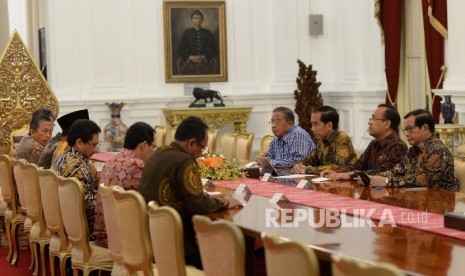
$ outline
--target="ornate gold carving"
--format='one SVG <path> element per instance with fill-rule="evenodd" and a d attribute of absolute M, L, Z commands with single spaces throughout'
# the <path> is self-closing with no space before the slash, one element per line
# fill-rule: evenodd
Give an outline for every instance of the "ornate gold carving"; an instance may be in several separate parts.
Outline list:
<path fill-rule="evenodd" d="M 436 134 L 438 134 L 439 138 L 446 146 L 452 154 L 457 153 L 462 156 L 463 147 L 461 146 L 465 144 L 465 126 L 456 124 L 441 124 L 439 125 L 435 125 Z M 455 140 L 459 140 L 459 145 L 455 144 Z M 459 147 L 455 153 L 456 146 L 460 146 Z"/>
<path fill-rule="evenodd" d="M 19 35 L 15 30 L 0 59 L 0 154 L 12 154 L 13 150 L 13 141 L 11 136 L 13 132 L 28 127 L 33 111 L 42 107 L 50 108 L 56 117 L 59 109 L 58 105 L 58 101 L 49 86 Z"/>
<path fill-rule="evenodd" d="M 240 133 L 247 133 L 247 123 L 252 107 L 216 107 L 214 108 L 197 108 L 175 109 L 163 109 L 164 116 L 169 125 L 174 128 L 185 118 L 189 116 L 197 116 L 206 122 L 210 127 L 219 129 L 229 123 L 234 123 L 235 132 Z"/>

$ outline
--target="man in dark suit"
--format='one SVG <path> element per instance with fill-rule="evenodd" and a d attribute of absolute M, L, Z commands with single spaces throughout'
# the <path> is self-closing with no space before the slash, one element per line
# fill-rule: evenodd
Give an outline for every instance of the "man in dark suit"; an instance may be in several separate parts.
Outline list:
<path fill-rule="evenodd" d="M 177 52 L 179 56 L 177 63 L 178 74 L 182 75 L 213 74 L 218 74 L 219 72 L 218 62 L 216 57 L 218 54 L 218 49 L 212 33 L 210 30 L 201 27 L 204 20 L 204 16 L 200 10 L 194 10 L 191 15 L 191 20 L 194 27 L 184 30 Z"/>

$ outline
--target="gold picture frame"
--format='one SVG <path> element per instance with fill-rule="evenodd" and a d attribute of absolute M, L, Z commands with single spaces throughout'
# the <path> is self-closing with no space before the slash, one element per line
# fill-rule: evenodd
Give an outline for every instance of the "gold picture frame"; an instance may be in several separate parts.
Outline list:
<path fill-rule="evenodd" d="M 165 53 L 165 79 L 167 83 L 192 82 L 224 82 L 228 80 L 227 59 L 226 18 L 225 1 L 164 1 L 164 31 Z"/>

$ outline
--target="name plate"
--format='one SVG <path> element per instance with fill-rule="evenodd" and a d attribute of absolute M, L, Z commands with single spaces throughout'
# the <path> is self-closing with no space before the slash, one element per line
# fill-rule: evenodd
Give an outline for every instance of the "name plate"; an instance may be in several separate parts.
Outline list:
<path fill-rule="evenodd" d="M 446 212 L 444 215 L 444 226 L 447 228 L 451 228 L 456 229 L 461 231 L 465 231 L 465 212 Z"/>
<path fill-rule="evenodd" d="M 300 180 L 296 187 L 297 188 L 302 189 L 306 188 L 309 189 L 310 187 L 310 183 L 306 180 L 302 179 L 304 180 Z"/>
<path fill-rule="evenodd" d="M 249 188 L 246 184 L 240 184 L 236 189 L 234 193 L 236 195 L 242 195 L 243 193 L 250 194 L 251 194 L 251 192 Z"/>
<path fill-rule="evenodd" d="M 266 173 L 262 176 L 261 181 L 265 182 L 268 182 L 272 177 L 271 173 Z"/>
<path fill-rule="evenodd" d="M 201 179 L 202 185 L 205 187 L 213 187 L 215 186 L 211 180 L 207 179 Z"/>

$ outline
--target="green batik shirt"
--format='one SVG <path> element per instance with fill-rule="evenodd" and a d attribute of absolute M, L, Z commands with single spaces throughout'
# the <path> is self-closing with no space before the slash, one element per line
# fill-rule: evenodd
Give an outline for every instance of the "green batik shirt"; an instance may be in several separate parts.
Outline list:
<path fill-rule="evenodd" d="M 303 162 L 305 166 L 312 166 L 304 171 L 307 173 L 318 173 L 326 169 L 335 170 L 343 166 L 353 165 L 357 160 L 357 156 L 354 148 L 349 136 L 343 131 L 339 130 L 335 130 L 325 139 L 318 141 L 316 147 L 308 158 Z"/>

